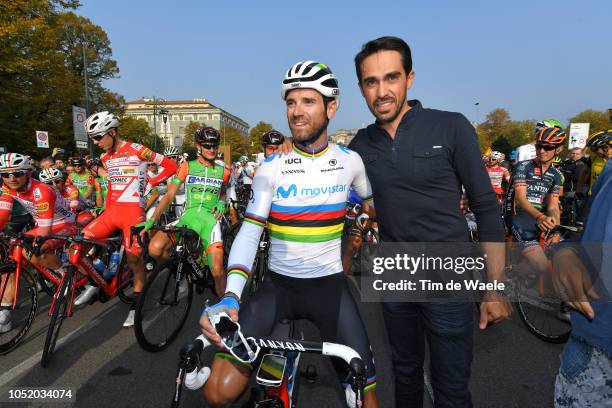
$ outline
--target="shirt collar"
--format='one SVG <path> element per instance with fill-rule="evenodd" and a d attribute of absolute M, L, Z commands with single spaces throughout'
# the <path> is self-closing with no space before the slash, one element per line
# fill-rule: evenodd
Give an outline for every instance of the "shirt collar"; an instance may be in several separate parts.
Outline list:
<path fill-rule="evenodd" d="M 398 127 L 402 125 L 405 122 L 409 120 L 419 114 L 422 110 L 422 105 L 420 101 L 415 99 L 416 100 L 408 100 L 408 105 L 409 105 L 411 109 L 410 109 L 406 112 L 402 118 Z M 375 122 L 378 127 L 382 129 L 377 120 L 376 122 Z"/>
<path fill-rule="evenodd" d="M 293 150 L 299 154 L 303 156 L 312 157 L 317 157 L 322 155 L 326 153 L 329 149 L 329 145 L 327 141 L 322 145 L 314 149 L 302 145 L 296 142 L 293 142 Z"/>

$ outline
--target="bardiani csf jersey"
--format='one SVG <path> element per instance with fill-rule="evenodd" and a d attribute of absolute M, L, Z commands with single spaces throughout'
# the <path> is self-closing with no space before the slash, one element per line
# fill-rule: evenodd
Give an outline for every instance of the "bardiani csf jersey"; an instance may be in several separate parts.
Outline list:
<path fill-rule="evenodd" d="M 309 151 L 296 144 L 288 155 L 274 154 L 266 159 L 255 174 L 252 189 L 253 194 L 245 214 L 244 222 L 232 246 L 228 262 L 227 290 L 240 296 L 250 272 L 256 253 L 260 236 L 266 223 L 270 233 L 269 269 L 283 275 L 299 278 L 314 278 L 342 272 L 341 253 L 341 241 L 347 199 L 351 186 L 360 197 L 369 198 L 372 192 L 361 157 L 355 152 L 340 146 L 329 143 L 314 151 Z"/>
<path fill-rule="evenodd" d="M 130 142 L 125 142 L 118 150 L 102 154 L 101 159 L 108 172 L 108 187 L 107 200 L 105 204 L 107 208 L 117 205 L 126 206 L 139 206 L 145 208 L 145 189 L 147 181 L 147 162 L 153 162 L 165 168 L 154 178 L 148 181 L 154 186 L 160 181 L 168 177 L 176 171 L 177 165 L 169 159 L 152 151 L 148 148 L 139 144 Z"/>

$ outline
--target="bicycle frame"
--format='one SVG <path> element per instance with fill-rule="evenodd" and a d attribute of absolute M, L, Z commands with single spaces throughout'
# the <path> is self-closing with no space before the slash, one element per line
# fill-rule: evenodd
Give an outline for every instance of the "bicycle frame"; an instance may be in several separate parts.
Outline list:
<path fill-rule="evenodd" d="M 17 238 L 12 238 L 9 246 L 10 258 L 16 263 L 15 276 L 13 307 L 14 310 L 17 305 L 17 295 L 19 292 L 19 285 L 21 273 L 23 267 L 31 266 L 48 280 L 54 283 L 59 288 L 63 278 L 58 278 L 55 274 L 51 273 L 44 268 L 30 261 L 23 253 L 24 246 L 21 239 Z M 85 285 L 88 277 L 84 276 L 78 280 L 74 286 L 79 287 Z M 2 282 L 2 286 L 0 289 L 0 293 L 4 294 L 8 281 L 10 275 L 7 275 L 7 278 Z M 50 313 L 53 303 L 52 304 L 49 313 Z"/>

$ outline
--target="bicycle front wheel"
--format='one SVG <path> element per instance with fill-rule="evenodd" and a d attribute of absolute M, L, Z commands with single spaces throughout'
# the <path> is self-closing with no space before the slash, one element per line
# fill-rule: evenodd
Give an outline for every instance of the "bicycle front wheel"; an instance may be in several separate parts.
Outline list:
<path fill-rule="evenodd" d="M 18 290 L 16 294 L 17 300 L 16 307 L 9 310 L 10 316 L 11 326 L 10 330 L 0 334 L 0 355 L 6 354 L 16 347 L 26 335 L 32 324 L 35 317 L 38 303 L 38 294 L 35 281 L 29 272 L 24 269 L 20 272 L 20 282 L 15 282 L 15 264 L 11 261 L 6 261 L 0 267 L 0 293 L 0 299 L 6 299 L 11 302 L 15 299 L 7 293 L 10 284 L 13 288 L 15 283 L 18 284 Z"/>
<path fill-rule="evenodd" d="M 171 259 L 162 263 L 156 267 L 149 277 L 136 305 L 134 327 L 137 340 L 140 346 L 146 351 L 155 352 L 161 351 L 170 345 L 172 341 L 176 338 L 188 317 L 193 297 L 193 285 L 187 279 L 187 264 L 183 267 L 180 279 L 178 277 L 178 265 L 176 261 Z"/>
<path fill-rule="evenodd" d="M 516 286 L 517 308 L 521 319 L 531 333 L 541 340 L 551 343 L 563 343 L 568 340 L 571 330 L 571 325 L 564 315 L 563 302 L 549 290 L 539 290 L 537 283 L 530 282 L 528 279 L 519 279 Z"/>
<path fill-rule="evenodd" d="M 43 352 L 41 360 L 41 365 L 43 368 L 48 365 L 54 352 L 60 330 L 64 320 L 68 317 L 68 313 L 69 303 L 71 299 L 73 287 L 74 267 L 71 266 L 65 275 L 60 287 L 56 293 L 56 297 L 53 304 L 51 312 L 51 316 L 43 348 Z"/>

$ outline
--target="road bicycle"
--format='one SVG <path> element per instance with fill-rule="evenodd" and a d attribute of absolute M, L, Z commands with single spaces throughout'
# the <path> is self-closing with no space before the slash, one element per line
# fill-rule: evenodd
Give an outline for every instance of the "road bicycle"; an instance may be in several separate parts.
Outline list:
<path fill-rule="evenodd" d="M 347 400 L 347 406 L 362 407 L 366 382 L 365 365 L 358 353 L 350 347 L 338 343 L 306 341 L 302 339 L 276 337 L 246 338 L 239 332 L 240 328 L 235 322 L 227 322 L 228 317 L 222 317 L 229 326 L 238 326 L 237 330 L 228 336 L 234 339 L 242 338 L 248 343 L 251 353 L 249 358 L 252 362 L 257 361 L 259 356 L 265 352 L 261 358 L 256 373 L 256 381 L 263 391 L 255 404 L 256 408 L 297 408 L 297 387 L 299 383 L 299 375 L 300 357 L 302 353 L 318 354 L 340 359 L 346 362 L 349 368 L 348 382 L 353 392 L 354 401 Z M 181 351 L 174 391 L 171 403 L 172 408 L 179 407 L 182 390 L 188 376 L 193 376 L 197 374 L 202 366 L 201 359 L 201 353 L 210 343 L 201 335 L 192 342 L 183 347 Z M 245 350 L 242 343 L 234 341 L 232 351 L 236 349 Z"/>
<path fill-rule="evenodd" d="M 146 351 L 157 352 L 166 349 L 178 335 L 188 316 L 192 304 L 194 287 L 198 294 L 202 294 L 207 287 L 214 291 L 214 281 L 206 260 L 199 235 L 190 228 L 167 225 L 165 226 L 154 226 L 151 230 L 175 236 L 177 241 L 173 247 L 171 257 L 167 260 L 157 264 L 149 276 L 136 304 L 134 324 L 135 335 L 139 345 Z M 139 234 L 143 227 L 132 227 L 132 236 L 136 236 L 140 244 L 146 247 L 146 243 L 142 243 Z"/>
<path fill-rule="evenodd" d="M 508 268 L 508 275 L 514 275 L 514 280 L 518 314 L 529 331 L 541 340 L 552 343 L 565 343 L 569 337 L 571 330 L 571 322 L 565 317 L 569 309 L 567 305 L 555 293 L 552 284 L 552 253 L 545 240 L 554 232 L 559 231 L 566 233 L 575 233 L 579 231 L 576 227 L 560 225 L 545 234 L 541 234 L 540 243 L 548 259 L 548 265 L 545 273 L 535 274 L 518 267 Z"/>
<path fill-rule="evenodd" d="M 97 299 L 104 302 L 115 296 L 119 297 L 121 301 L 127 304 L 133 303 L 134 297 L 132 288 L 133 272 L 127 265 L 127 260 L 124 254 L 121 236 L 109 238 L 102 241 L 93 240 L 84 238 L 81 233 L 74 236 L 63 236 L 51 235 L 44 238 L 49 239 L 56 239 L 63 240 L 70 244 L 67 253 L 68 263 L 65 267 L 66 271 L 61 277 L 58 284 L 58 288 L 53 297 L 50 310 L 50 320 L 43 348 L 41 366 L 46 367 L 49 363 L 54 352 L 61 327 L 65 319 L 72 316 L 74 312 L 73 304 L 76 287 L 85 283 L 89 277 L 101 288 Z M 108 283 L 89 260 L 87 255 L 101 250 L 100 254 L 111 254 L 119 251 L 120 257 L 116 273 Z M 79 271 L 84 271 L 87 276 L 79 277 Z M 94 252 L 89 246 L 95 247 Z"/>
<path fill-rule="evenodd" d="M 8 240 L 6 248 L 6 256 L 0 264 L 0 299 L 11 301 L 8 294 L 9 286 L 14 287 L 14 293 L 10 308 L 12 317 L 13 327 L 11 331 L 0 335 L 0 354 L 5 354 L 14 349 L 25 336 L 32 325 L 35 317 L 38 305 L 38 296 L 37 279 L 44 281 L 39 285 L 48 289 L 52 284 L 56 289 L 60 284 L 63 276 L 56 271 L 39 266 L 31 262 L 29 258 L 25 256 L 23 252 L 34 253 L 32 246 L 35 238 L 39 246 L 53 236 L 36 237 L 22 233 L 9 235 L 1 238 L 4 242 Z M 74 286 L 79 288 L 87 283 L 87 277 L 85 276 L 77 280 Z M 42 278 L 34 278 L 35 274 Z"/>

